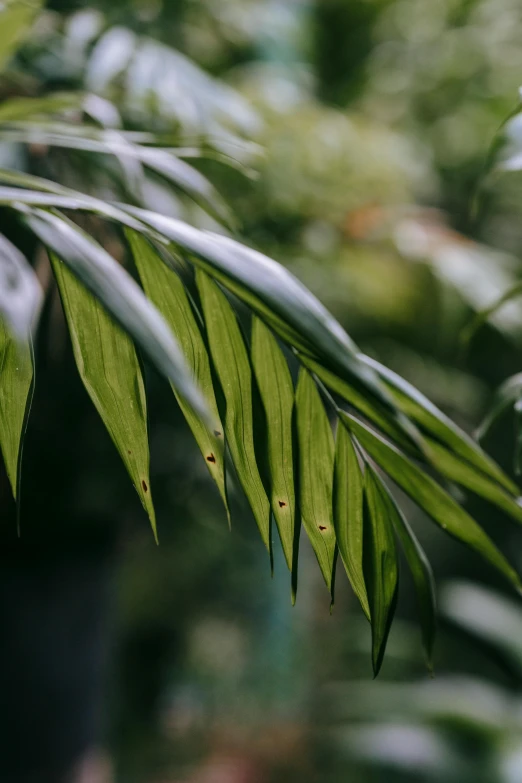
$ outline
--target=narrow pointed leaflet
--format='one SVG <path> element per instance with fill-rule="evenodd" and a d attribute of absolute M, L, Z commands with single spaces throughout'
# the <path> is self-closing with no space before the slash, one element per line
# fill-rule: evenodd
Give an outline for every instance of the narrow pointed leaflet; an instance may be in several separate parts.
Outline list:
<path fill-rule="evenodd" d="M 114 322 L 100 303 L 76 278 L 73 274 L 57 256 L 51 255 L 53 270 L 57 281 L 71 339 L 76 364 L 83 383 L 122 459 L 147 513 L 155 536 L 157 535 L 154 507 L 151 496 L 149 469 L 149 450 L 147 433 L 146 400 L 141 372 L 133 343 L 126 333 Z"/>
<path fill-rule="evenodd" d="M 295 498 L 294 475 L 293 430 L 294 389 L 287 362 L 273 334 L 258 318 L 254 317 L 252 328 L 252 363 L 267 421 L 267 438 L 268 462 L 270 473 L 270 496 L 272 512 L 277 524 L 286 561 L 290 571 L 292 567 L 295 525 Z"/>
<path fill-rule="evenodd" d="M 239 481 L 248 500 L 266 547 L 270 552 L 270 506 L 257 463 L 254 442 L 252 371 L 244 340 L 234 311 L 221 289 L 204 272 L 198 270 L 196 276 L 206 327 L 211 357 L 223 391 L 226 406 L 225 419 L 225 435 Z"/>
<path fill-rule="evenodd" d="M 365 472 L 365 491 L 367 514 L 367 520 L 365 542 L 365 569 L 372 628 L 372 662 L 375 677 L 379 673 L 382 663 L 395 609 L 398 589 L 398 568 L 396 548 L 387 499 L 377 475 L 371 466 L 367 464 Z"/>
<path fill-rule="evenodd" d="M 335 445 L 331 427 L 317 387 L 311 375 L 303 367 L 299 374 L 296 395 L 297 426 L 299 453 L 299 487 L 302 522 L 318 560 L 327 587 L 331 592 L 335 565 L 336 541 L 333 519 L 332 502 Z"/>
<path fill-rule="evenodd" d="M 207 349 L 182 281 L 174 270 L 169 269 L 146 238 L 128 228 L 125 232 L 146 294 L 162 314 L 178 340 L 188 365 L 205 399 L 215 425 L 209 428 L 207 424 L 178 393 L 173 383 L 172 389 L 202 454 L 210 474 L 216 483 L 230 521 L 225 481 L 224 444 L 224 429 L 220 419 L 216 401 Z"/>

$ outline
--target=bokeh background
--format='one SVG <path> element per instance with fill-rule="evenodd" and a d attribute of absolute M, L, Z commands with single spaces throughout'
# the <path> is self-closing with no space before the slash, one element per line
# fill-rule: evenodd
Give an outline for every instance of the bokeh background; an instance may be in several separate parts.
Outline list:
<path fill-rule="evenodd" d="M 371 682 L 369 629 L 339 569 L 333 614 L 313 554 L 302 536 L 297 606 L 291 607 L 289 575 L 278 551 L 273 575 L 245 503 L 235 494 L 232 533 L 198 451 L 168 387 L 148 368 L 153 489 L 159 520 L 160 547 L 156 545 L 123 467 L 77 376 L 56 292 L 50 293 L 39 338 L 36 397 L 26 443 L 22 514 L 23 542 L 3 523 L 3 635 L 31 638 L 32 656 L 21 662 L 11 650 L 2 652 L 4 689 L 19 696 L 16 714 L 3 717 L 3 758 L 61 752 L 84 757 L 76 779 L 89 783 L 299 783 L 447 781 L 498 783 L 522 782 L 522 607 L 479 559 L 432 527 L 407 500 L 412 522 L 432 561 L 440 589 L 441 614 L 433 680 L 424 667 L 410 579 L 403 568 L 398 614 L 380 679 Z M 90 92 L 92 116 L 110 126 L 109 98 L 130 130 L 162 133 L 189 147 L 207 145 L 209 156 L 193 161 L 214 182 L 236 213 L 243 238 L 289 267 L 330 308 L 363 350 L 405 376 L 471 433 L 485 412 L 495 386 L 522 366 L 522 305 L 514 301 L 498 312 L 465 350 L 459 336 L 470 319 L 521 276 L 521 182 L 515 174 L 479 185 L 494 133 L 517 104 L 522 75 L 522 5 L 514 0 L 57 0 L 46 4 L 17 58 L 17 93 L 79 88 Z M 1 145 L 0 158 L 103 194 L 108 185 L 85 153 Z M 522 536 L 497 511 L 472 498 L 470 508 L 518 566 L 522 566 Z M 211 227 L 211 217 L 151 179 L 143 196 L 151 208 Z M 515 422 L 508 416 L 489 435 L 485 447 L 511 472 Z M 9 738 L 15 724 L 29 725 L 27 747 L 14 747 Z M 105 245 L 118 257 L 118 241 L 108 235 Z M 8 488 L 4 479 L 0 491 L 8 505 Z M 5 97 L 14 85 L 0 85 Z"/>

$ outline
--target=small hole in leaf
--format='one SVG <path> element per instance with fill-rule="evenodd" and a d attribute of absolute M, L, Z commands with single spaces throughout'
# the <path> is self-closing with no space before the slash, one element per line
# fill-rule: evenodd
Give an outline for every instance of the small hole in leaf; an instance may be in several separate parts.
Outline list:
<path fill-rule="evenodd" d="M 146 482 L 144 481 L 146 480 L 142 480 L 142 482 L 141 482 L 143 490 L 146 492 L 148 491 L 148 487 Z"/>
<path fill-rule="evenodd" d="M 285 502 L 280 500 L 281 501 L 277 501 L 279 502 L 279 507 L 281 508 L 286 506 L 286 503 Z"/>
<path fill-rule="evenodd" d="M 217 462 L 216 461 L 214 454 L 211 453 L 211 454 L 206 458 L 208 462 L 213 463 Z"/>
<path fill-rule="evenodd" d="M 319 525 L 319 529 L 320 531 L 324 531 L 328 528 L 327 527 L 323 525 Z"/>
<path fill-rule="evenodd" d="M 217 437 L 221 436 L 221 432 L 218 430 L 214 430 L 214 435 Z"/>

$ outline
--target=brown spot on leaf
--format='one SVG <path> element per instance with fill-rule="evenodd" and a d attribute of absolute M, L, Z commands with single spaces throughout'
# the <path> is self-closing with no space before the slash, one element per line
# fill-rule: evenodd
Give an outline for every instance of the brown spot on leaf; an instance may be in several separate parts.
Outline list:
<path fill-rule="evenodd" d="M 213 453 L 206 457 L 207 461 L 211 463 L 215 463 L 216 461 L 215 457 Z"/>
<path fill-rule="evenodd" d="M 320 531 L 324 531 L 328 528 L 327 527 L 323 525 L 320 525 L 318 526 Z"/>
<path fill-rule="evenodd" d="M 145 480 L 141 480 L 143 481 L 141 482 L 143 490 L 146 492 L 148 491 L 148 487 L 146 482 Z"/>
<path fill-rule="evenodd" d="M 218 430 L 214 430 L 214 434 L 216 437 L 220 437 L 221 436 L 221 432 Z"/>
<path fill-rule="evenodd" d="M 128 450 L 128 454 L 131 455 L 132 453 L 132 451 L 130 450 Z"/>
<path fill-rule="evenodd" d="M 282 500 L 278 501 L 279 503 L 279 507 L 281 508 L 286 506 L 286 503 L 283 501 Z"/>

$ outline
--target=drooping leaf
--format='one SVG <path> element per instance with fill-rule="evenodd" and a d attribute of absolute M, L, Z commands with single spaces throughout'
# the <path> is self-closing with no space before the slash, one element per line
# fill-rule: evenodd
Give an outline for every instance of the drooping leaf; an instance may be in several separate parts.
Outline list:
<path fill-rule="evenodd" d="M 270 471 L 270 496 L 272 512 L 277 524 L 285 557 L 288 567 L 292 570 L 295 528 L 295 499 L 294 476 L 293 431 L 294 388 L 287 362 L 272 333 L 260 320 L 254 317 L 252 329 L 252 363 L 267 421 L 267 439 L 268 463 Z"/>
<path fill-rule="evenodd" d="M 300 360 L 322 380 L 328 388 L 338 394 L 362 413 L 408 454 L 436 468 L 444 477 L 461 485 L 493 503 L 515 519 L 522 522 L 522 507 L 519 502 L 518 493 L 512 493 L 516 486 L 508 479 L 501 484 L 496 480 L 491 478 L 491 474 L 498 476 L 497 466 L 493 466 L 494 470 L 487 473 L 431 437 L 423 436 L 425 448 L 422 453 L 409 441 L 384 408 L 371 401 L 355 388 L 325 369 L 317 362 L 307 357 L 299 356 Z M 483 467 L 488 465 L 489 460 L 484 454 L 484 459 L 477 460 Z M 511 488 L 509 492 L 503 487 L 507 484 Z"/>
<path fill-rule="evenodd" d="M 174 384 L 172 387 L 177 400 L 199 447 L 209 471 L 217 486 L 224 503 L 228 518 L 230 519 L 225 482 L 224 443 L 224 430 L 220 420 L 212 379 L 209 359 L 204 340 L 190 304 L 182 281 L 176 273 L 168 268 L 147 240 L 137 232 L 127 229 L 125 233 L 131 249 L 145 292 L 164 317 L 178 340 L 189 368 L 202 392 L 215 423 L 211 430 L 178 393 Z"/>
<path fill-rule="evenodd" d="M 0 9 L 0 72 L 4 69 L 9 59 L 13 54 L 29 28 L 32 22 L 42 5 L 42 0 L 4 0 Z"/>
<path fill-rule="evenodd" d="M 431 463 L 444 477 L 464 487 L 494 504 L 514 519 L 522 523 L 522 507 L 520 499 L 508 493 L 503 487 L 437 442 L 432 439 L 427 439 L 432 457 Z"/>
<path fill-rule="evenodd" d="M 386 384 L 397 405 L 405 415 L 409 417 L 428 433 L 504 487 L 509 493 L 518 495 L 518 487 L 504 473 L 501 469 L 491 458 L 487 456 L 477 443 L 465 433 L 417 389 L 395 373 L 369 357 L 361 356 L 362 360 L 376 371 Z"/>
<path fill-rule="evenodd" d="M 226 441 L 232 457 L 239 481 L 248 500 L 266 547 L 270 552 L 270 505 L 258 467 L 254 443 L 254 429 L 252 372 L 246 348 L 236 316 L 226 297 L 215 283 L 203 272 L 198 270 L 196 276 L 206 327 L 212 361 L 220 382 L 226 404 L 225 421 Z"/>
<path fill-rule="evenodd" d="M 371 466 L 367 465 L 365 471 L 365 494 L 367 506 L 367 520 L 365 542 L 365 580 L 367 586 L 372 628 L 372 660 L 374 676 L 377 676 L 381 667 L 396 605 L 398 586 L 398 570 L 397 555 L 390 514 L 390 509 L 387 496 L 384 492 L 378 477 Z"/>
<path fill-rule="evenodd" d="M 84 133 L 77 125 L 72 127 L 65 124 L 53 128 L 34 122 L 13 122 L 0 127 L 0 140 L 44 145 L 79 150 L 92 153 L 113 155 L 117 157 L 134 159 L 187 194 L 195 201 L 219 220 L 231 226 L 234 222 L 229 209 L 219 193 L 205 176 L 186 161 L 177 157 L 174 150 L 142 146 L 131 141 L 128 136 L 115 129 L 103 129 L 87 126 Z M 2 119 L 0 111 L 0 124 Z"/>
<path fill-rule="evenodd" d="M 522 373 L 518 373 L 506 379 L 496 391 L 491 405 L 487 413 L 476 432 L 477 438 L 483 439 L 497 419 L 509 408 L 513 406 L 522 393 Z"/>
<path fill-rule="evenodd" d="M 332 507 L 334 463 L 334 440 L 331 427 L 317 388 L 310 374 L 303 367 L 299 373 L 296 394 L 296 414 L 299 454 L 299 487 L 300 507 L 302 522 L 318 560 L 327 588 L 332 590 L 336 551 L 336 540 Z"/>
<path fill-rule="evenodd" d="M 500 571 L 510 581 L 518 588 L 522 585 L 519 576 L 475 520 L 432 478 L 391 444 L 354 417 L 342 411 L 338 415 L 378 465 L 444 530 L 476 551 Z"/>
<path fill-rule="evenodd" d="M 129 212 L 176 244 L 192 253 L 194 262 L 202 266 L 206 271 L 219 279 L 266 321 L 267 309 L 270 315 L 269 325 L 292 344 L 295 335 L 299 336 L 297 347 L 303 350 L 310 346 L 328 361 L 338 371 L 350 379 L 355 377 L 369 393 L 393 411 L 395 408 L 389 395 L 373 369 L 361 361 L 355 345 L 340 325 L 309 290 L 286 269 L 270 258 L 229 238 L 205 231 L 201 231 L 178 220 L 137 208 L 125 207 Z M 414 438 L 413 427 L 401 416 L 397 414 L 399 424 Z"/>
<path fill-rule="evenodd" d="M 31 345 L 28 341 L 22 342 L 14 338 L 0 319 L 0 445 L 7 473 L 15 500 L 19 497 L 20 472 L 23 443 L 32 399 L 34 370 Z"/>
<path fill-rule="evenodd" d="M 436 605 L 434 576 L 429 562 L 419 542 L 388 488 L 376 473 L 375 478 L 379 481 L 389 517 L 399 539 L 412 575 L 415 587 L 424 648 L 429 669 L 433 669 L 432 658 L 436 627 Z"/>
<path fill-rule="evenodd" d="M 35 207 L 68 209 L 74 211 L 88 211 L 122 225 L 141 231 L 147 230 L 138 220 L 111 203 L 78 192 L 50 182 L 50 181 L 17 172 L 8 172 L 0 170 L 0 180 L 12 182 L 16 184 L 25 182 L 29 185 L 31 181 L 39 188 L 43 182 L 41 189 L 27 189 L 23 187 L 8 187 L 0 186 L 0 205 L 10 206 L 21 212 L 27 212 L 26 205 Z"/>
<path fill-rule="evenodd" d="M 0 314 L 14 335 L 21 341 L 26 341 L 37 321 L 42 301 L 42 293 L 40 285 L 31 267 L 20 251 L 4 236 L 0 233 Z"/>
<path fill-rule="evenodd" d="M 101 304 L 82 284 L 59 258 L 51 254 L 52 267 L 58 286 L 66 318 L 76 364 L 83 383 L 121 457 L 150 520 L 154 535 L 157 536 L 155 513 L 151 496 L 149 470 L 149 451 L 147 431 L 146 396 L 141 372 L 133 343 L 127 334 L 114 322 Z"/>
<path fill-rule="evenodd" d="M 143 349 L 158 368 L 176 387 L 178 391 L 197 413 L 205 417 L 209 416 L 206 404 L 187 367 L 182 352 L 164 319 L 128 274 L 103 248 L 77 226 L 62 216 L 43 211 L 26 208 L 23 214 L 25 222 L 44 244 L 66 263 L 87 288 L 99 299 L 110 313 Z"/>
<path fill-rule="evenodd" d="M 363 509 L 363 476 L 349 432 L 343 425 L 337 428 L 336 440 L 333 505 L 335 531 L 340 554 L 344 564 L 349 580 L 366 616 L 370 620 L 370 612 L 364 576 L 363 549 L 364 532 Z"/>

